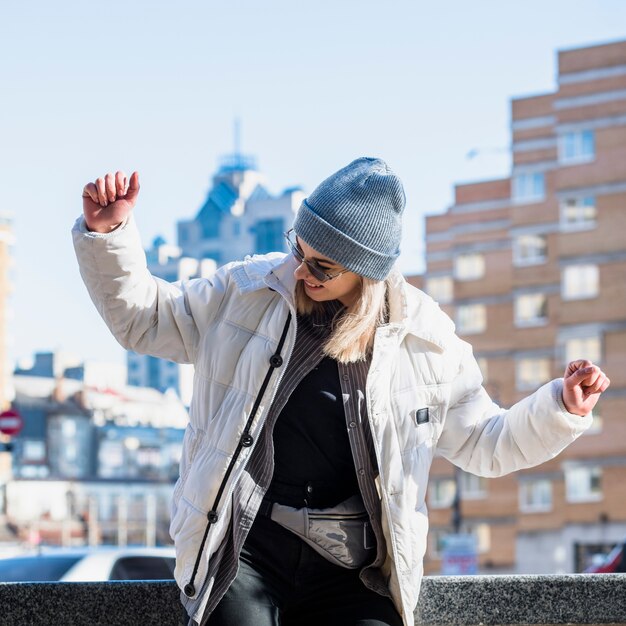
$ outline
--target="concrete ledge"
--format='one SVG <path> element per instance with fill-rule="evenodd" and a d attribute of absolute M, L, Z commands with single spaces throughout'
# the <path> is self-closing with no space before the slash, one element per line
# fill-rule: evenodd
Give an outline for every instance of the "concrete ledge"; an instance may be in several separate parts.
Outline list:
<path fill-rule="evenodd" d="M 626 624 L 626 574 L 603 574 L 599 575 L 425 577 L 416 614 L 417 625 L 514 626 L 535 624 L 547 626 L 567 624 L 586 625 Z M 170 581 L 144 582 L 72 583 L 0 583 L 0 625 L 19 626 L 175 626 L 182 624 L 182 611 L 177 587 Z"/>
<path fill-rule="evenodd" d="M 626 574 L 575 574 L 558 576 L 497 576 L 437 577 L 425 578 L 416 612 L 416 624 L 431 625 L 505 626 L 538 624 L 543 625 L 579 624 L 591 625 L 626 624 Z"/>

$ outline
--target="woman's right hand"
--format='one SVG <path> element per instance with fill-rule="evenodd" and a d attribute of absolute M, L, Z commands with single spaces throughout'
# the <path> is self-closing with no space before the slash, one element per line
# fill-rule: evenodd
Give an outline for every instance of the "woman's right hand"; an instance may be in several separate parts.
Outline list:
<path fill-rule="evenodd" d="M 114 174 L 109 173 L 99 178 L 93 183 L 88 183 L 83 190 L 83 209 L 85 221 L 88 230 L 100 233 L 107 233 L 115 229 L 126 220 L 134 206 L 139 192 L 139 179 L 138 172 L 134 172 L 128 180 L 124 172 L 119 171 Z"/>

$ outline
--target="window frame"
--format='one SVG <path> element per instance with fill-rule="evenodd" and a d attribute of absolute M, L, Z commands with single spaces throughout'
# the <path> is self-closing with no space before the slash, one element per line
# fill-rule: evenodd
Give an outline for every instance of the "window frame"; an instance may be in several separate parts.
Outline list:
<path fill-rule="evenodd" d="M 485 276 L 486 268 L 486 264 L 484 254 L 477 252 L 473 252 L 469 253 L 462 253 L 457 255 L 454 260 L 454 278 L 459 281 L 465 282 L 475 280 L 479 280 Z M 476 265 L 476 271 L 468 273 L 464 273 L 460 271 L 461 265 L 465 260 L 473 266 Z"/>
<path fill-rule="evenodd" d="M 426 277 L 425 291 L 429 295 L 437 302 L 441 304 L 448 304 L 453 302 L 454 296 L 454 281 L 452 275 L 444 275 L 440 276 Z M 444 281 L 450 285 L 443 288 L 438 286 L 431 290 L 431 283 L 435 282 L 440 284 Z"/>
<path fill-rule="evenodd" d="M 563 340 L 563 361 L 565 365 L 571 361 L 583 358 L 590 360 L 597 364 L 603 363 L 603 339 L 601 334 L 591 334 L 589 335 L 572 336 Z M 573 342 L 580 342 L 583 344 L 580 350 L 573 355 L 571 352 L 572 348 L 568 345 Z M 597 342 L 597 352 L 595 347 L 590 348 L 584 344 L 591 341 Z"/>
<path fill-rule="evenodd" d="M 513 175 L 511 183 L 511 195 L 512 201 L 516 204 L 530 204 L 544 201 L 546 197 L 546 186 L 545 173 L 542 171 L 538 172 L 522 172 Z"/>
<path fill-rule="evenodd" d="M 471 500 L 487 499 L 488 493 L 486 478 L 467 472 L 461 470 L 459 474 L 459 482 L 461 493 L 461 499 Z"/>
<path fill-rule="evenodd" d="M 581 503 L 601 501 L 603 499 L 602 482 L 603 474 L 601 466 L 597 465 L 589 466 L 582 465 L 578 466 L 573 466 L 565 470 L 565 496 L 566 502 L 574 504 Z M 591 489 L 582 494 L 572 494 L 572 476 L 574 472 L 582 472 L 587 470 L 589 474 L 589 481 L 590 487 L 594 478 L 599 481 L 599 489 L 596 493 Z"/>
<path fill-rule="evenodd" d="M 582 129 L 559 134 L 558 147 L 558 151 L 559 163 L 567 165 L 589 162 L 595 160 L 595 132 L 591 129 Z M 589 145 L 591 146 L 591 151 L 588 151 Z"/>
<path fill-rule="evenodd" d="M 550 357 L 521 357 L 515 361 L 515 379 L 516 389 L 519 391 L 533 391 L 540 387 L 551 380 L 552 364 Z M 538 361 L 542 366 L 546 365 L 547 369 L 546 376 L 532 380 L 526 381 L 521 379 L 521 370 L 523 365 L 526 364 L 533 369 L 536 369 Z"/>
<path fill-rule="evenodd" d="M 574 232 L 578 231 L 591 230 L 597 227 L 597 204 L 595 196 L 585 196 L 583 197 L 568 197 L 563 199 L 559 205 L 559 223 L 561 231 L 566 232 Z M 583 216 L 583 218 L 578 217 L 575 221 L 570 221 L 566 220 L 566 214 L 569 209 L 573 209 Z M 584 219 L 585 210 L 593 206 L 593 219 Z"/>
<path fill-rule="evenodd" d="M 554 492 L 553 481 L 546 478 L 537 478 L 535 479 L 524 480 L 519 483 L 518 499 L 519 511 L 525 513 L 536 513 L 549 512 L 553 510 L 553 499 Z M 539 502 L 535 502 L 532 496 L 536 495 L 536 490 L 532 489 L 531 497 L 528 501 L 524 498 L 524 494 L 529 488 L 538 487 L 547 484 L 548 488 L 549 503 Z"/>
<path fill-rule="evenodd" d="M 521 328 L 543 326 L 547 324 L 549 320 L 548 311 L 548 299 L 546 293 L 536 292 L 531 293 L 519 294 L 514 297 L 514 322 L 516 327 Z M 540 297 L 542 302 L 539 308 L 541 315 L 533 317 L 524 318 L 520 316 L 520 305 L 523 298 Z"/>
<path fill-rule="evenodd" d="M 542 234 L 523 234 L 515 237 L 513 241 L 513 265 L 517 267 L 521 267 L 538 265 L 546 263 L 548 259 L 548 245 L 547 236 Z M 522 255 L 523 246 L 520 244 L 520 240 L 525 237 L 535 237 L 543 240 L 545 245 L 542 247 L 543 255 L 526 256 Z"/>
<path fill-rule="evenodd" d="M 445 477 L 440 477 L 430 478 L 428 487 L 429 505 L 430 509 L 443 509 L 451 507 L 454 501 L 456 494 L 456 483 L 453 477 Z M 438 492 L 438 487 L 443 487 L 446 489 L 451 485 L 451 496 L 449 500 L 442 498 Z"/>
<path fill-rule="evenodd" d="M 585 300 L 597 298 L 600 294 L 600 268 L 598 264 L 584 263 L 573 264 L 563 267 L 561 274 L 561 300 L 568 301 Z M 592 270 L 593 278 L 591 281 L 595 285 L 593 291 L 588 291 L 582 288 L 586 286 L 589 276 L 585 276 L 588 270 Z M 575 293 L 569 293 L 568 288 L 571 284 L 568 285 L 570 275 L 575 282 L 576 288 Z"/>
<path fill-rule="evenodd" d="M 485 332 L 487 325 L 487 306 L 481 303 L 477 303 L 473 304 L 462 304 L 457 306 L 456 317 L 456 327 L 459 334 L 466 335 L 473 335 Z M 482 315 L 478 317 L 482 317 L 481 324 L 469 327 L 463 325 L 462 320 L 463 315 L 461 311 L 468 311 L 469 309 L 482 310 Z"/>

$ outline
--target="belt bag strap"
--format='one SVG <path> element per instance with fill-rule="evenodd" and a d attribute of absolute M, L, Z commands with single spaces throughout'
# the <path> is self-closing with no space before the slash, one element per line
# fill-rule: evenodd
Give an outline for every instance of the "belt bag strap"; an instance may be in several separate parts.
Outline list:
<path fill-rule="evenodd" d="M 270 517 L 274 521 L 298 536 L 322 556 L 334 564 L 350 569 L 362 568 L 373 555 L 375 540 L 368 516 L 360 496 L 356 495 L 333 507 L 325 509 L 295 508 L 277 503 L 273 504 Z"/>

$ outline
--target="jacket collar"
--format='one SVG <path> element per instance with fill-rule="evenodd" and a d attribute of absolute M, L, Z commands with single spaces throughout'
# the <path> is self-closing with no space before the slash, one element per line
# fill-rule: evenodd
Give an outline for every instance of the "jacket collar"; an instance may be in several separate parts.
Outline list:
<path fill-rule="evenodd" d="M 278 292 L 293 306 L 293 295 L 295 288 L 295 279 L 293 275 L 298 264 L 291 254 L 279 253 L 271 253 L 266 255 L 255 255 L 247 258 L 242 262 L 235 265 L 232 270 L 232 275 L 240 291 L 246 293 L 263 289 L 268 287 Z"/>
<path fill-rule="evenodd" d="M 407 282 L 398 269 L 394 267 L 389 277 L 390 284 L 389 295 L 389 327 L 397 333 L 400 341 L 407 335 L 412 335 L 433 345 L 442 352 L 448 348 L 449 340 L 443 315 L 438 306 L 429 296 Z"/>
<path fill-rule="evenodd" d="M 441 352 L 446 350 L 453 332 L 453 325 L 442 313 L 436 303 L 427 295 L 407 282 L 398 269 L 394 267 L 390 275 L 389 306 L 390 311 L 389 324 L 378 330 L 388 334 L 395 334 L 400 342 L 408 333 L 433 345 Z M 296 281 L 293 274 L 298 264 L 291 254 L 279 253 L 273 253 L 266 255 L 256 255 L 235 266 L 232 274 L 241 292 L 249 292 L 269 287 L 282 295 L 292 308 L 295 306 L 293 297 Z"/>

